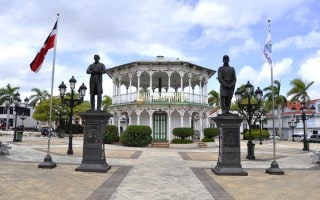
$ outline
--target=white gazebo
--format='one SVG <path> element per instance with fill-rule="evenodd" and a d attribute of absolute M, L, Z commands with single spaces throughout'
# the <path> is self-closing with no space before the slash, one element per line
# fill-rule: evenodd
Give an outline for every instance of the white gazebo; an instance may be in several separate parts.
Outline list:
<path fill-rule="evenodd" d="M 107 69 L 107 73 L 113 81 L 113 87 L 112 104 L 108 111 L 113 115 L 113 119 L 112 123 L 118 126 L 120 132 L 126 129 L 126 125 L 147 125 L 151 127 L 153 140 L 170 141 L 173 139 L 172 130 L 177 127 L 192 127 L 201 139 L 203 136 L 203 129 L 209 127 L 208 116 L 208 112 L 210 108 L 208 104 L 208 79 L 214 75 L 215 71 L 189 62 L 178 60 L 165 60 L 163 56 L 157 56 L 156 60 L 146 61 L 140 61 L 132 62 Z"/>

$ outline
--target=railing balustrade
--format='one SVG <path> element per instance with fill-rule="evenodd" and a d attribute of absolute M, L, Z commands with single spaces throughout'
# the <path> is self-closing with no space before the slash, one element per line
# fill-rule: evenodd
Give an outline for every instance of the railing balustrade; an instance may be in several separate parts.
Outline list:
<path fill-rule="evenodd" d="M 207 96 L 202 96 L 198 94 L 190 94 L 186 92 L 171 92 L 155 93 L 142 92 L 138 93 L 134 93 L 122 94 L 113 96 L 113 97 L 112 101 L 115 106 L 115 104 L 136 103 L 186 103 L 190 103 L 207 104 Z M 201 100 L 202 97 L 202 102 Z"/>

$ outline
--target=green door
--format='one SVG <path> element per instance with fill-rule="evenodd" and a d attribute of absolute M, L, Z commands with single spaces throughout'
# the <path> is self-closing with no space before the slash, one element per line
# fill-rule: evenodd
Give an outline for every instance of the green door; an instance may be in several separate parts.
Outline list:
<path fill-rule="evenodd" d="M 167 114 L 165 113 L 155 113 L 153 116 L 153 140 L 167 140 Z"/>

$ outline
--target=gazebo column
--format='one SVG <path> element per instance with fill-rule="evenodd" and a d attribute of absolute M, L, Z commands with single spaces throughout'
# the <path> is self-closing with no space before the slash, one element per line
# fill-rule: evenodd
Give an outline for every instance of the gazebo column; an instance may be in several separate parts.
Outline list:
<path fill-rule="evenodd" d="M 147 111 L 149 115 L 149 125 L 152 130 L 153 130 L 153 121 L 152 118 L 153 120 L 152 116 L 153 118 L 152 113 L 153 115 L 152 107 L 150 106 L 148 111 Z"/>
<path fill-rule="evenodd" d="M 200 78 L 199 83 L 199 90 L 200 102 L 202 105 L 202 82 Z"/>
<path fill-rule="evenodd" d="M 113 79 L 113 96 L 112 97 L 114 98 L 112 98 L 115 104 L 116 102 L 117 104 L 116 94 L 117 96 L 116 85 L 116 81 L 117 80 Z"/>
<path fill-rule="evenodd" d="M 168 141 L 171 141 L 171 115 L 173 108 L 172 110 L 169 104 L 168 117 Z"/>
<path fill-rule="evenodd" d="M 172 72 L 168 72 L 167 75 L 168 73 L 168 90 L 167 90 L 168 92 L 171 87 L 171 76 Z M 168 101 L 170 102 L 171 101 L 170 94 L 169 95 L 167 91 L 167 96 L 169 96 Z"/>
<path fill-rule="evenodd" d="M 151 96 L 153 96 L 152 92 L 153 94 L 153 91 L 152 86 L 153 88 L 152 80 L 153 82 L 152 78 L 153 72 L 149 72 L 150 81 L 149 85 L 150 89 L 149 95 L 148 99 L 149 97 L 149 101 L 152 101 Z"/>
<path fill-rule="evenodd" d="M 129 102 L 132 102 L 132 76 L 133 76 L 130 72 L 129 77 Z"/>
<path fill-rule="evenodd" d="M 189 74 L 189 98 L 188 102 L 191 102 L 191 82 L 192 74 Z"/>
<path fill-rule="evenodd" d="M 132 119 L 131 121 L 132 117 L 131 118 L 132 114 L 132 110 L 127 109 L 129 110 L 127 111 L 128 115 L 129 121 L 128 125 L 132 125 Z"/>
<path fill-rule="evenodd" d="M 189 125 L 190 129 L 192 125 L 191 120 L 192 122 L 192 115 L 193 111 L 190 109 L 189 108 L 187 112 L 189 115 Z"/>
<path fill-rule="evenodd" d="M 201 114 L 201 116 L 199 120 L 200 124 L 200 141 L 201 141 L 203 137 L 204 139 L 203 127 L 204 129 L 203 124 L 203 114 Z"/>
<path fill-rule="evenodd" d="M 138 110 L 137 108 L 135 111 L 137 115 L 137 125 L 140 125 L 140 115 L 143 110 L 141 109 Z"/>
<path fill-rule="evenodd" d="M 208 81 L 207 76 L 204 81 L 204 93 L 203 91 L 204 97 L 204 103 L 207 103 L 208 101 L 208 96 L 207 87 Z"/>
<path fill-rule="evenodd" d="M 121 103 L 121 77 L 119 77 L 118 80 L 118 103 Z"/>
<path fill-rule="evenodd" d="M 117 115 L 117 119 L 118 133 L 119 138 L 121 133 L 120 127 L 121 125 L 120 117 L 121 119 L 121 112 L 117 113 L 116 117 Z"/>
<path fill-rule="evenodd" d="M 185 112 L 184 109 L 179 109 L 178 111 L 180 115 L 180 127 L 184 127 L 184 120 L 183 122 Z"/>
<path fill-rule="evenodd" d="M 141 73 L 138 73 L 137 76 L 138 80 L 137 91 L 137 95 L 139 95 L 140 89 L 140 79 Z"/>

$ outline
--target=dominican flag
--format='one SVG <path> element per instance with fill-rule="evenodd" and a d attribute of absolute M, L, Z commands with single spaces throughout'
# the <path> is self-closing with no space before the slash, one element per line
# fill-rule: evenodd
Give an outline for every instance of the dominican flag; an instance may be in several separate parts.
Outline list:
<path fill-rule="evenodd" d="M 53 48 L 55 45 L 56 36 L 57 30 L 57 20 L 53 28 L 53 29 L 45 41 L 43 46 L 37 54 L 32 62 L 31 61 L 30 67 L 33 72 L 37 72 L 39 71 L 47 53 L 49 49 Z"/>
<path fill-rule="evenodd" d="M 272 47 L 271 34 L 269 30 L 268 33 L 267 37 L 266 42 L 263 49 L 263 55 L 265 59 L 269 64 L 270 65 L 272 65 Z"/>

